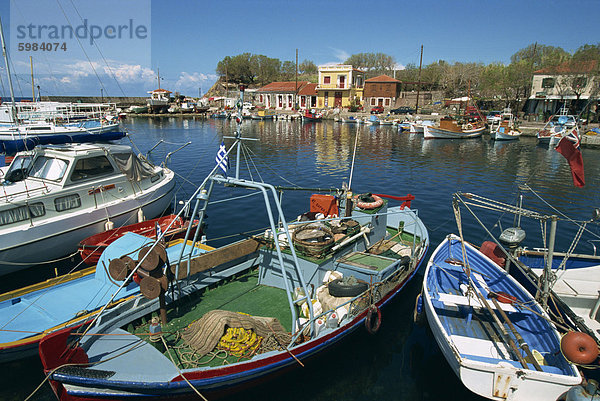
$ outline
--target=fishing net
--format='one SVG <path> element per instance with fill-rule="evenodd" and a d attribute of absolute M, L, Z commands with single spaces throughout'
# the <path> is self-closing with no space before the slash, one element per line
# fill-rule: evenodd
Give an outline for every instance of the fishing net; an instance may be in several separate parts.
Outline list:
<path fill-rule="evenodd" d="M 199 319 L 188 326 L 185 330 L 182 335 L 184 342 L 191 348 L 195 350 L 198 355 L 202 356 L 207 354 L 214 349 L 224 336 L 225 338 L 225 343 L 233 338 L 227 332 L 227 328 L 242 328 L 247 331 L 242 332 L 238 331 L 240 338 L 248 335 L 247 330 L 252 330 L 259 337 L 274 337 L 281 347 L 286 346 L 291 342 L 291 335 L 287 332 L 276 318 L 254 316 L 233 312 L 221 310 L 214 310 L 207 313 Z M 236 341 L 240 350 L 246 346 L 241 344 L 242 341 Z"/>

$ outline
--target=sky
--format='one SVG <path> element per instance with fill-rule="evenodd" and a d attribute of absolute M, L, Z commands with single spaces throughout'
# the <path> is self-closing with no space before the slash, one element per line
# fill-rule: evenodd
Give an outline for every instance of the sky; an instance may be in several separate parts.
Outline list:
<path fill-rule="evenodd" d="M 429 0 L 405 1 L 305 0 L 299 1 L 243 0 L 0 0 L 0 13 L 10 59 L 15 96 L 31 96 L 31 64 L 33 64 L 36 95 L 115 96 L 146 96 L 147 91 L 157 88 L 160 73 L 160 87 L 189 96 L 207 92 L 217 78 L 215 71 L 217 63 L 225 57 L 247 52 L 294 62 L 297 48 L 300 62 L 310 60 L 317 64 L 341 63 L 352 54 L 363 52 L 381 52 L 394 57 L 399 68 L 411 64 L 419 65 L 420 46 L 423 45 L 423 66 L 440 60 L 452 62 L 510 63 L 511 55 L 533 43 L 560 47 L 571 53 L 583 44 L 598 44 L 597 21 L 600 14 L 600 0 Z M 0 95 L 9 96 L 6 70 L 2 60 Z"/>

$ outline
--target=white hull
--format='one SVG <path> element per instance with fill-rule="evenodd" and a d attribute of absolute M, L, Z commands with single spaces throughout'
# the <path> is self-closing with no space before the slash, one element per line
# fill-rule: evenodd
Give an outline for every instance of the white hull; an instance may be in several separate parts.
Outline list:
<path fill-rule="evenodd" d="M 97 145 L 83 144 L 77 145 L 50 147 L 35 147 L 36 160 L 48 159 L 63 162 L 67 167 L 61 178 L 53 180 L 33 174 L 23 180 L 10 183 L 3 182 L 4 191 L 0 210 L 0 275 L 11 273 L 38 264 L 55 260 L 76 252 L 78 241 L 103 231 L 108 220 L 116 227 L 137 222 L 140 209 L 143 213 L 142 218 L 155 218 L 170 206 L 175 185 L 173 172 L 166 168 L 141 164 L 128 147 L 120 145 Z M 101 174 L 91 169 L 85 170 L 85 166 L 95 164 L 113 161 Z M 121 155 L 122 162 L 129 165 L 118 166 L 113 157 L 113 151 Z M 28 213 L 21 210 L 28 207 L 33 210 Z M 132 171 L 137 168 L 138 174 Z"/>
<path fill-rule="evenodd" d="M 138 211 L 141 208 L 146 219 L 154 218 L 162 214 L 169 206 L 172 199 L 172 192 L 174 188 L 174 181 L 170 181 L 169 185 L 135 198 L 121 201 L 105 207 L 84 210 L 61 219 L 42 223 L 26 230 L 22 230 L 12 233 L 9 238 L 3 238 L 2 250 L 0 248 L 0 276 L 18 271 L 33 265 L 57 259 L 77 252 L 78 243 L 83 239 L 106 230 L 107 213 L 115 227 L 137 222 Z"/>
<path fill-rule="evenodd" d="M 441 138 L 450 139 L 457 139 L 474 138 L 482 136 L 485 127 L 480 128 L 471 130 L 467 130 L 460 132 L 456 132 L 442 129 L 430 126 L 423 126 L 424 138 L 429 139 Z"/>
<path fill-rule="evenodd" d="M 424 274 L 423 303 L 428 323 L 439 347 L 454 372 L 462 382 L 466 388 L 478 395 L 492 400 L 535 401 L 544 401 L 555 400 L 562 394 L 581 382 L 581 378 L 579 374 L 568 376 L 555 373 L 525 369 L 510 364 L 501 360 L 495 363 L 489 361 L 491 355 L 500 352 L 508 353 L 507 346 L 482 339 L 452 334 L 447 332 L 433 305 L 431 295 L 427 287 L 427 278 L 431 275 L 432 261 L 441 246 L 433 252 Z M 478 300 L 470 299 L 468 305 L 478 305 Z M 461 356 L 465 354 L 471 354 L 469 358 Z M 488 258 L 483 256 L 490 263 L 494 263 Z M 503 351 L 495 351 L 497 346 Z"/>
<path fill-rule="evenodd" d="M 93 133 L 97 134 L 117 131 L 119 127 L 119 123 L 115 123 L 111 124 L 105 124 L 101 126 L 87 128 L 76 126 L 63 126 L 51 124 L 45 125 L 43 127 L 36 125 L 22 125 L 14 127 L 9 127 L 0 130 L 0 140 L 10 140 L 21 139 L 34 136 L 59 135 L 73 135 L 87 133 Z"/>

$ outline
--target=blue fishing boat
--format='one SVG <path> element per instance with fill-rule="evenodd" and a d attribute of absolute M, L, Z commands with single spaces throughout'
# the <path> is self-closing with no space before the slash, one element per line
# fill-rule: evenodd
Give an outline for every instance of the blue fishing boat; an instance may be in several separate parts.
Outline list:
<path fill-rule="evenodd" d="M 111 300 L 108 311 L 122 302 L 133 301 L 136 295 L 140 294 L 140 284 L 133 279 L 125 286 L 121 288 L 114 278 L 111 269 L 110 261 L 128 253 L 128 258 L 137 259 L 141 249 L 152 242 L 150 238 L 132 233 L 126 233 L 106 248 L 101 256 L 97 266 L 91 267 L 24 288 L 0 295 L 0 362 L 11 361 L 37 355 L 39 341 L 43 336 L 66 327 L 76 326 L 92 319 L 107 302 Z M 190 240 L 184 248 L 184 241 L 180 239 L 167 243 L 166 253 L 168 260 L 175 260 L 183 251 L 184 255 L 195 255 L 207 252 L 213 248 L 198 243 L 192 248 Z M 149 310 L 158 309 L 158 302 L 137 298 L 138 307 Z M 167 293 L 167 303 L 172 300 Z"/>
<path fill-rule="evenodd" d="M 555 400 L 572 387 L 581 383 L 582 378 L 577 368 L 564 357 L 561 351 L 559 334 L 546 313 L 529 292 L 492 260 L 468 243 L 453 235 L 449 235 L 440 244 L 431 256 L 425 271 L 422 296 L 426 316 L 435 338 L 448 363 L 466 387 L 480 396 L 495 400 L 507 399 L 518 400 Z"/>
<path fill-rule="evenodd" d="M 50 334 L 40 341 L 40 357 L 55 392 L 60 399 L 125 399 L 139 397 L 150 399 L 186 398 L 238 390 L 270 378 L 289 369 L 314 363 L 311 358 L 322 353 L 364 325 L 369 332 L 376 333 L 382 321 L 382 307 L 397 295 L 415 274 L 428 249 L 429 240 L 426 228 L 411 205 L 412 196 L 400 197 L 401 205 L 391 206 L 386 196 L 370 194 L 354 196 L 346 189 L 341 196 L 314 194 L 310 200 L 310 211 L 291 221 L 285 218 L 279 192 L 273 185 L 240 177 L 239 171 L 227 177 L 217 173 L 228 153 L 240 155 L 243 139 L 237 131 L 234 144 L 227 152 L 224 145 L 217 158 L 218 164 L 199 187 L 188 203 L 190 210 L 199 211 L 200 226 L 210 198 L 219 186 L 243 189 L 243 197 L 230 194 L 231 200 L 247 198 L 248 190 L 254 190 L 264 202 L 269 229 L 262 234 L 233 243 L 204 254 L 171 261 L 169 267 L 153 269 L 150 276 L 172 275 L 173 279 L 166 292 L 180 288 L 195 275 L 197 282 L 216 284 L 207 291 L 195 294 L 177 309 L 161 309 L 161 315 L 153 317 L 134 327 L 125 326 L 116 321 L 101 323 L 77 332 L 67 329 Z M 112 316 L 138 314 L 133 305 L 122 303 L 111 309 Z M 135 266 L 144 266 L 143 257 Z M 148 295 L 158 296 L 161 289 Z"/>

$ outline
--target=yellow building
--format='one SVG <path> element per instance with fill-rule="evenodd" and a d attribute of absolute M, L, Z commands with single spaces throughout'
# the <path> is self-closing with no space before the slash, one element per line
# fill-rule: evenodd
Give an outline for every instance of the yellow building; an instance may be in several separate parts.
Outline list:
<path fill-rule="evenodd" d="M 327 65 L 319 67 L 317 91 L 317 108 L 348 107 L 353 99 L 355 99 L 362 104 L 363 98 L 363 91 L 365 79 L 365 74 L 364 72 L 354 68 L 350 65 Z"/>

